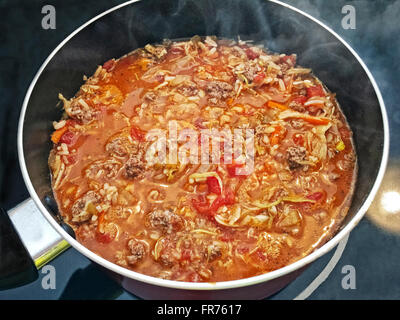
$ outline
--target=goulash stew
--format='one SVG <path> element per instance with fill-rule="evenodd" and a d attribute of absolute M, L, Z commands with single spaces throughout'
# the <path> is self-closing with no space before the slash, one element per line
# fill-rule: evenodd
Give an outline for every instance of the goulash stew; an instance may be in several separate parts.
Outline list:
<path fill-rule="evenodd" d="M 75 230 L 78 241 L 95 253 L 116 264 L 143 274 L 166 279 L 195 282 L 213 282 L 239 279 L 262 274 L 285 266 L 307 255 L 332 237 L 349 209 L 356 173 L 356 159 L 350 129 L 333 94 L 308 69 L 296 65 L 296 55 L 275 54 L 251 43 L 196 36 L 189 41 L 166 41 L 161 45 L 147 45 L 119 59 L 106 61 L 90 78 L 84 77 L 85 82 L 74 97 L 67 99 L 60 95 L 65 112 L 63 118 L 54 124 L 55 130 L 51 137 L 54 145 L 49 158 L 53 191 L 63 219 Z"/>

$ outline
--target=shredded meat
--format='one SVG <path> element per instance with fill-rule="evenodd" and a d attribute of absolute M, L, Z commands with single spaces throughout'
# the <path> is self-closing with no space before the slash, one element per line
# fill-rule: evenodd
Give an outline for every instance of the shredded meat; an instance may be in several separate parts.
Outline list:
<path fill-rule="evenodd" d="M 306 156 L 306 149 L 303 147 L 298 146 L 296 147 L 289 147 L 287 150 L 287 159 L 289 166 L 291 170 L 301 167 L 302 165 L 300 162 L 305 160 Z"/>
<path fill-rule="evenodd" d="M 210 98 L 209 97 L 209 102 L 215 104 L 217 104 L 220 100 L 224 100 L 231 96 L 233 92 L 233 86 L 228 83 L 220 81 L 212 81 L 208 83 L 207 84 L 205 88 L 205 89 Z"/>
<path fill-rule="evenodd" d="M 183 223 L 182 218 L 168 210 L 155 210 L 150 213 L 148 217 L 150 225 L 154 228 L 159 229 L 164 233 L 170 234 L 174 231 L 178 230 L 182 227 Z"/>
<path fill-rule="evenodd" d="M 126 258 L 128 264 L 130 265 L 134 265 L 136 264 L 144 258 L 146 254 L 146 248 L 144 243 L 135 239 L 131 239 L 128 243 L 128 246 L 130 253 Z"/>

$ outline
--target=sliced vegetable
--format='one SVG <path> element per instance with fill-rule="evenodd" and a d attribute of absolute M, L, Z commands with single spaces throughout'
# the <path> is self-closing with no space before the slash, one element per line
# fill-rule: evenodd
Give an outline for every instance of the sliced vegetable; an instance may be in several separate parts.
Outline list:
<path fill-rule="evenodd" d="M 282 110 L 287 110 L 288 108 L 287 106 L 281 103 L 276 102 L 271 100 L 269 100 L 265 105 L 270 108 Z"/>
<path fill-rule="evenodd" d="M 279 126 L 276 126 L 274 131 L 273 131 L 269 137 L 270 144 L 273 146 L 276 145 L 280 144 L 281 140 L 285 137 L 284 136 L 285 131 L 284 131 L 282 126 L 278 125 Z"/>
<path fill-rule="evenodd" d="M 280 119 L 294 118 L 301 119 L 309 123 L 316 125 L 326 125 L 330 123 L 330 121 L 328 118 L 311 116 L 306 114 L 304 114 L 290 110 L 287 110 L 280 113 L 279 116 Z"/>
<path fill-rule="evenodd" d="M 52 142 L 56 144 L 59 143 L 60 140 L 63 135 L 68 129 L 68 127 L 66 126 L 63 127 L 53 132 L 52 136 L 51 137 Z"/>
<path fill-rule="evenodd" d="M 303 202 L 309 202 L 314 203 L 315 201 L 316 200 L 308 197 L 305 197 L 296 195 L 292 195 L 292 196 L 283 197 L 282 200 L 283 201 L 296 203 Z"/>
<path fill-rule="evenodd" d="M 314 204 L 315 200 L 303 197 L 302 196 L 292 195 L 293 196 L 288 196 L 280 198 L 275 201 L 267 203 L 262 203 L 258 200 L 255 201 L 250 204 L 259 209 L 263 209 L 272 208 L 270 207 L 276 206 L 282 202 L 289 202 L 298 203 L 309 202 Z"/>
<path fill-rule="evenodd" d="M 336 148 L 336 150 L 341 151 L 343 151 L 345 149 L 345 145 L 343 141 L 341 140 L 337 143 Z"/>

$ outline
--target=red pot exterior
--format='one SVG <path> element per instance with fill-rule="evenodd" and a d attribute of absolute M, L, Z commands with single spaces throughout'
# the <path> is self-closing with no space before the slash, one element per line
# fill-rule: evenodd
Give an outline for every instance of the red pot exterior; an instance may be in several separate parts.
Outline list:
<path fill-rule="evenodd" d="M 306 266 L 293 272 L 271 280 L 257 284 L 230 289 L 214 290 L 190 290 L 171 288 L 149 284 L 119 275 L 120 274 L 113 273 L 106 269 L 109 274 L 113 278 L 126 290 L 138 297 L 148 300 L 257 300 L 269 297 L 282 289 L 299 276 L 307 267 Z"/>

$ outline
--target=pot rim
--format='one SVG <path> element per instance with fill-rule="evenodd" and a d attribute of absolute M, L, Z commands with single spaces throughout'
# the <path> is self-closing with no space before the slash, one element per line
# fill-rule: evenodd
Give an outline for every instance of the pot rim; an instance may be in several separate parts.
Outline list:
<path fill-rule="evenodd" d="M 170 288 L 190 290 L 213 290 L 230 289 L 253 285 L 269 281 L 293 272 L 307 265 L 328 252 L 333 248 L 357 225 L 368 209 L 372 202 L 376 194 L 384 176 L 388 160 L 389 150 L 389 129 L 387 113 L 383 99 L 380 91 L 373 76 L 365 64 L 353 48 L 333 30 L 320 21 L 308 14 L 290 5 L 277 0 L 267 0 L 290 9 L 306 17 L 316 23 L 336 37 L 353 55 L 363 68 L 373 86 L 379 102 L 382 116 L 384 135 L 384 142 L 380 167 L 372 188 L 368 196 L 359 210 L 346 226 L 342 229 L 331 239 L 322 246 L 307 256 L 291 264 L 279 269 L 264 274 L 243 279 L 211 283 L 196 283 L 162 279 L 142 274 L 117 265 L 105 259 L 86 248 L 64 231 L 44 206 L 36 192 L 30 179 L 25 161 L 23 147 L 23 131 L 25 115 L 30 97 L 38 79 L 45 68 L 50 61 L 63 46 L 73 37 L 89 25 L 106 15 L 121 8 L 141 0 L 131 0 L 106 10 L 85 23 L 70 34 L 54 49 L 41 66 L 31 83 L 24 99 L 20 115 L 18 129 L 18 150 L 19 162 L 24 181 L 31 196 L 37 206 L 43 215 L 58 233 L 79 252 L 94 262 L 108 269 L 125 277 L 149 284 Z"/>

